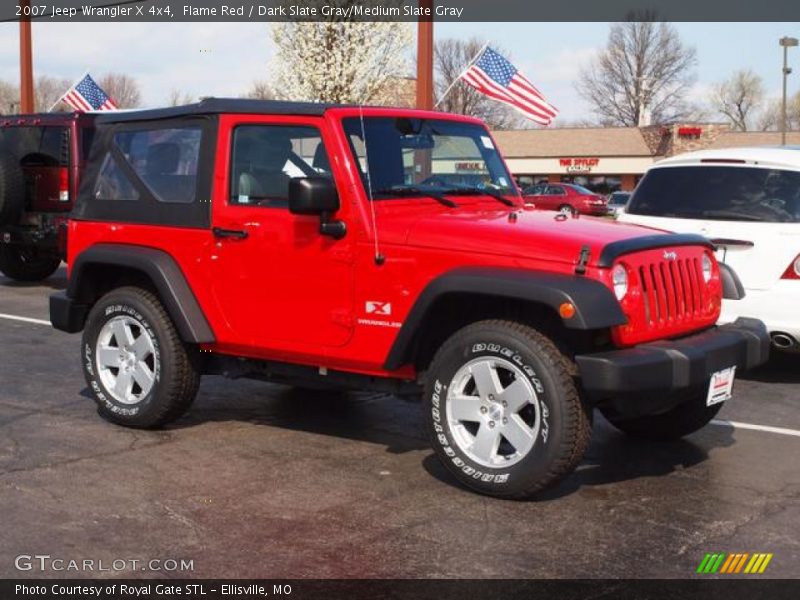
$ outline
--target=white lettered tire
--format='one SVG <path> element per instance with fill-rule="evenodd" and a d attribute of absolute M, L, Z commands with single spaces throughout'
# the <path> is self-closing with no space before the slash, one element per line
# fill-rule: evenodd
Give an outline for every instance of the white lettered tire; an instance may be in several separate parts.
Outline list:
<path fill-rule="evenodd" d="M 570 362 L 549 338 L 531 327 L 511 321 L 489 320 L 471 324 L 452 335 L 437 352 L 427 373 L 423 406 L 426 423 L 434 450 L 447 469 L 463 484 L 474 490 L 492 496 L 508 498 L 527 498 L 553 485 L 573 471 L 584 455 L 591 435 L 591 412 L 582 402 L 571 373 Z"/>
<path fill-rule="evenodd" d="M 88 316 L 82 339 L 82 361 L 85 378 L 102 417 L 114 423 L 135 428 L 157 428 L 180 417 L 192 403 L 199 385 L 199 373 L 196 353 L 182 342 L 171 320 L 155 294 L 139 287 L 122 287 L 109 292 L 94 305 Z"/>

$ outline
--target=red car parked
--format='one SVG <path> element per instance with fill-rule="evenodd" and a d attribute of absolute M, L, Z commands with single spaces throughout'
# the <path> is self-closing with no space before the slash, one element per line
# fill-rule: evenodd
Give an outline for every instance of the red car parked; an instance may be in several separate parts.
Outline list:
<path fill-rule="evenodd" d="M 585 214 L 599 216 L 608 214 L 607 199 L 579 185 L 573 184 L 539 184 L 524 190 L 524 195 L 532 200 L 536 207 L 541 209 L 554 210 L 567 214 Z"/>

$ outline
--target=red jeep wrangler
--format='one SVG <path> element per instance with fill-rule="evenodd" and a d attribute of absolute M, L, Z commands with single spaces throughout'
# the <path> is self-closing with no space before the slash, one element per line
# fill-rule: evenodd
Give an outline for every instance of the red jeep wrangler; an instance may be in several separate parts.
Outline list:
<path fill-rule="evenodd" d="M 526 498 L 575 469 L 589 442 L 594 407 L 624 432 L 663 440 L 685 435 L 705 425 L 730 395 L 735 371 L 764 363 L 770 343 L 762 323 L 748 319 L 716 328 L 723 290 L 732 298 L 743 293 L 734 274 L 715 261 L 711 244 L 702 237 L 664 234 L 592 218 L 566 216 L 526 207 L 488 131 L 479 120 L 435 112 L 209 98 L 191 106 L 97 116 L 95 139 L 69 227 L 68 252 L 70 271 L 68 290 L 51 297 L 51 321 L 58 330 L 83 333 L 81 356 L 86 378 L 103 418 L 129 427 L 156 428 L 181 416 L 194 399 L 202 373 L 255 377 L 311 387 L 334 386 L 411 393 L 424 389 L 424 413 L 434 449 L 448 469 L 466 486 L 494 496 Z M 459 172 L 468 163 L 471 180 Z"/>
<path fill-rule="evenodd" d="M 21 281 L 37 281 L 50 276 L 59 266 L 66 253 L 66 227 L 68 214 L 72 209 L 84 160 L 93 136 L 93 114 L 68 113 L 38 114 L 0 117 L 0 272 L 13 279 Z"/>

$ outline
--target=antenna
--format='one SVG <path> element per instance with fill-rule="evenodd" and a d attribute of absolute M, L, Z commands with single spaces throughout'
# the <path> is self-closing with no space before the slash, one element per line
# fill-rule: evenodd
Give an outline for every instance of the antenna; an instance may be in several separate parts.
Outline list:
<path fill-rule="evenodd" d="M 368 154 L 368 147 L 365 129 L 363 110 L 363 104 L 359 104 L 359 109 L 361 132 L 364 145 L 364 153 L 366 172 L 368 201 L 370 210 L 371 223 L 373 231 L 374 243 L 374 261 L 377 266 L 382 266 L 385 262 L 385 257 L 380 253 L 376 215 L 375 212 Z"/>

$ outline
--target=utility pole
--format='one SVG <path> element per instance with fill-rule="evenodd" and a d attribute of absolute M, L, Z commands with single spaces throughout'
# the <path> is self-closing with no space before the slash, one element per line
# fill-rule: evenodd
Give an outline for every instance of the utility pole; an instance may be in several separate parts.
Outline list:
<path fill-rule="evenodd" d="M 20 5 L 23 15 L 27 12 L 26 16 L 21 16 L 19 37 L 20 41 L 20 113 L 30 113 L 34 112 L 34 93 L 31 28 L 30 13 L 30 0 L 21 0 Z"/>
<path fill-rule="evenodd" d="M 433 110 L 433 19 L 432 12 L 433 0 L 419 0 L 419 8 L 426 9 L 430 16 L 420 15 L 418 22 L 417 45 L 417 69 L 416 92 L 416 108 L 427 110 Z"/>

